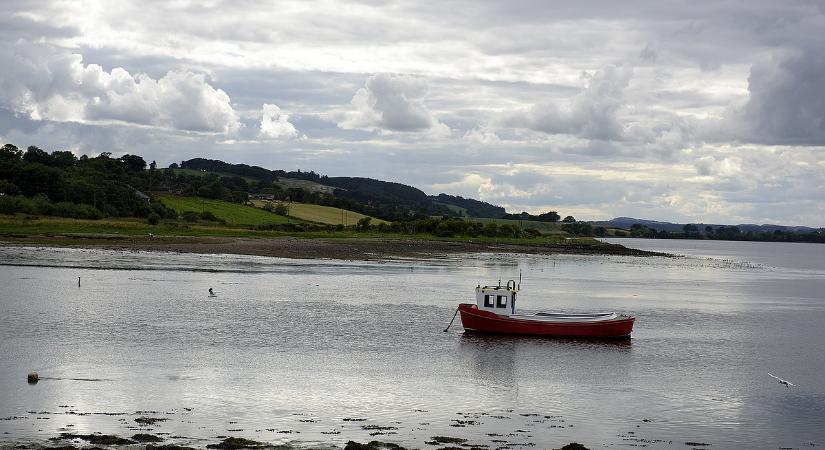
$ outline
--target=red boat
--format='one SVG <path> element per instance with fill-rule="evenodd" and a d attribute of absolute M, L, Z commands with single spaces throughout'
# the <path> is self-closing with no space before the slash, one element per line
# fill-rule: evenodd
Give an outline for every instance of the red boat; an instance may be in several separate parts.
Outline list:
<path fill-rule="evenodd" d="M 608 313 L 578 314 L 552 313 L 541 312 L 533 314 L 522 314 L 516 313 L 515 305 L 518 289 L 514 280 L 510 280 L 506 286 L 477 286 L 476 291 L 476 304 L 463 303 L 459 305 L 458 311 L 461 315 L 462 325 L 466 331 L 489 333 L 565 337 L 612 338 L 630 338 L 635 317 L 612 312 Z"/>

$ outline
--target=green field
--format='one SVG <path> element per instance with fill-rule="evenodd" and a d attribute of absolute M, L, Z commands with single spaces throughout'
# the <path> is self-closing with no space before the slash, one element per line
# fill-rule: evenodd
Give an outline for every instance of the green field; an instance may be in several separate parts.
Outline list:
<path fill-rule="evenodd" d="M 224 220 L 230 225 L 252 225 L 279 224 L 290 222 L 288 218 L 257 208 L 224 201 L 192 197 L 174 196 L 176 195 L 156 195 L 163 204 L 179 213 L 187 211 L 194 211 L 199 213 L 203 211 L 210 211 L 217 217 Z"/>
<path fill-rule="evenodd" d="M 288 204 L 289 206 L 288 215 L 301 220 L 323 224 L 332 225 L 342 224 L 346 226 L 354 225 L 361 219 L 368 216 L 355 212 L 333 207 L 302 203 L 293 202 Z M 257 207 L 262 207 L 268 202 L 261 200 L 253 200 L 252 203 Z M 380 219 L 371 218 L 373 225 L 386 222 Z M 272 204 L 277 205 L 277 201 Z"/>
<path fill-rule="evenodd" d="M 269 238 L 287 236 L 293 236 L 309 238 L 336 238 L 375 237 L 370 233 L 359 233 L 353 230 L 338 231 L 334 233 L 326 232 L 286 232 L 250 229 L 239 225 L 235 226 L 204 222 L 195 224 L 172 221 L 164 221 L 157 225 L 150 225 L 145 220 L 132 218 L 114 218 L 99 220 L 76 219 L 59 217 L 12 215 L 0 215 L 0 237 L 15 237 L 60 236 L 69 239 L 81 239 L 77 242 L 82 244 L 83 240 L 97 237 L 132 236 L 146 236 L 150 234 L 157 236 L 205 237 L 209 236 L 220 237 Z"/>

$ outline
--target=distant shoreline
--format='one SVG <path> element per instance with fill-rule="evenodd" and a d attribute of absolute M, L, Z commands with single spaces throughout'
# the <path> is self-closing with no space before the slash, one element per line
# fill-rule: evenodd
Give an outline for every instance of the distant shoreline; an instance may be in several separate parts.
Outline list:
<path fill-rule="evenodd" d="M 638 256 L 673 256 L 668 254 L 627 248 L 621 245 L 594 241 L 590 243 L 526 243 L 522 244 L 477 242 L 471 240 L 453 241 L 430 240 L 410 238 L 399 239 L 387 238 L 306 238 L 294 237 L 254 238 L 244 237 L 140 236 L 96 235 L 6 236 L 0 237 L 0 246 L 35 246 L 118 250 L 131 251 L 135 250 L 209 254 L 234 254 L 302 259 L 377 260 L 391 258 L 423 258 L 448 254 L 473 253 L 560 254 Z"/>

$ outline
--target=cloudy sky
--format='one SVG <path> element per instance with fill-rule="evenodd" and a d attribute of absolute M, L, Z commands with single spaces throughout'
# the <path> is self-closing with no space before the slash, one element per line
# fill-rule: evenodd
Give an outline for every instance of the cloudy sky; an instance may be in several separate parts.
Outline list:
<path fill-rule="evenodd" d="M 621 215 L 681 222 L 825 225 L 825 1 L 575 1 L 318 1 L 17 1 L 0 1 L 0 142 L 80 153 L 136 153 L 163 166 L 197 156 L 288 170 L 311 170 L 333 176 L 364 176 L 411 184 L 431 194 L 442 192 L 476 198 L 507 207 L 510 212 L 555 210 L 582 219 L 605 219 Z"/>

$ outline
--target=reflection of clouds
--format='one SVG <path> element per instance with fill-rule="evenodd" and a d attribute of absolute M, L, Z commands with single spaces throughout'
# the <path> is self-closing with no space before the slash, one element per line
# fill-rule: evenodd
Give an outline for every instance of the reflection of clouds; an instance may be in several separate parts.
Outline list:
<path fill-rule="evenodd" d="M 501 389 L 506 392 L 513 392 L 514 397 L 518 389 L 517 380 L 513 373 L 516 359 L 516 344 L 512 338 L 505 336 L 493 336 L 471 333 L 463 333 L 458 347 L 462 356 L 466 356 L 471 367 L 477 383 L 492 387 Z"/>
<path fill-rule="evenodd" d="M 582 352 L 625 352 L 631 350 L 632 340 L 550 338 L 542 337 L 498 335 L 465 332 L 461 337 L 459 350 L 468 360 L 477 382 L 496 388 L 508 388 L 518 394 L 518 384 L 525 369 L 529 370 L 538 362 L 547 363 L 552 358 L 557 358 L 560 352 L 570 354 Z M 545 372 L 545 375 L 552 375 L 552 372 Z"/>

